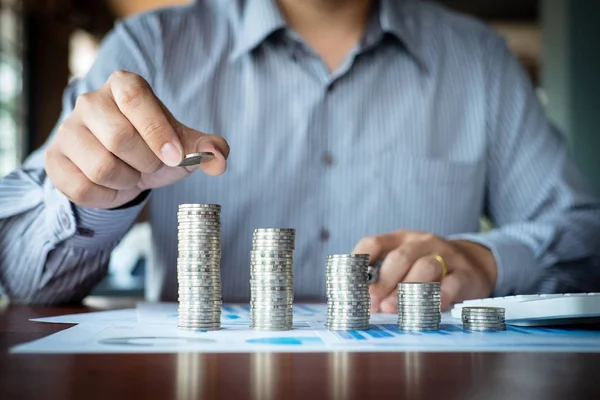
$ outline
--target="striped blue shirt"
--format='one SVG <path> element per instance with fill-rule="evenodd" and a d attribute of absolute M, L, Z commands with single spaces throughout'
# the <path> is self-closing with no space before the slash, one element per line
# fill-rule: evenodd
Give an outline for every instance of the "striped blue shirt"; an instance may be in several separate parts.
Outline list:
<path fill-rule="evenodd" d="M 13 301 L 50 304 L 82 299 L 106 274 L 110 253 L 128 230 L 143 206 L 149 201 L 152 231 L 152 249 L 147 282 L 147 299 L 176 300 L 177 205 L 181 203 L 217 203 L 222 205 L 222 276 L 224 300 L 233 301 L 249 298 L 249 258 L 252 230 L 259 227 L 296 227 L 295 288 L 296 299 L 324 299 L 324 263 L 327 254 L 350 252 L 361 237 L 403 229 L 425 231 L 449 238 L 466 238 L 491 248 L 499 266 L 495 295 L 552 290 L 583 271 L 581 283 L 590 283 L 590 273 L 597 277 L 598 269 L 575 267 L 582 263 L 592 267 L 600 255 L 600 206 L 568 159 L 563 137 L 550 124 L 526 74 L 501 39 L 485 25 L 432 4 L 410 0 L 381 0 L 370 18 L 363 38 L 337 70 L 330 73 L 322 60 L 289 28 L 273 0 L 202 0 L 188 6 L 155 10 L 120 22 L 104 40 L 96 62 L 85 78 L 70 83 L 64 94 L 64 120 L 80 94 L 100 88 L 112 72 L 123 69 L 142 75 L 178 120 L 200 131 L 222 135 L 232 147 L 226 174 L 215 178 L 198 173 L 174 185 L 153 191 L 144 203 L 122 210 L 99 210 L 74 206 L 54 188 L 44 171 L 42 148 L 28 158 L 23 166 L 0 181 L 0 287 Z M 495 228 L 481 233 L 480 216 L 488 216 Z M 566 276 L 552 279 L 552 270 Z"/>

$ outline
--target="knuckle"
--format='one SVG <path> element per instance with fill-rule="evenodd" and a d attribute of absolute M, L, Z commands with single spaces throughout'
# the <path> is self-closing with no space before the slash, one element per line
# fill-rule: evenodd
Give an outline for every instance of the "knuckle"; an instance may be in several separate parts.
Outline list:
<path fill-rule="evenodd" d="M 56 136 L 52 143 L 59 147 L 64 143 L 69 143 L 72 136 L 80 133 L 80 132 L 86 128 L 72 115 L 66 119 L 57 127 Z"/>
<path fill-rule="evenodd" d="M 363 237 L 363 238 L 359 240 L 355 247 L 353 251 L 354 254 L 363 253 L 363 254 L 372 253 L 375 251 L 374 249 L 372 237 Z"/>
<path fill-rule="evenodd" d="M 123 87 L 119 92 L 119 101 L 121 106 L 129 110 L 133 110 L 140 106 L 144 99 L 146 92 L 145 88 L 143 86 L 136 84 L 128 84 Z"/>
<path fill-rule="evenodd" d="M 380 240 L 378 236 L 368 236 L 370 237 L 366 237 L 361 241 L 365 248 L 372 249 L 376 248 L 380 245 Z"/>
<path fill-rule="evenodd" d="M 421 238 L 422 242 L 434 242 L 438 240 L 438 237 L 435 235 L 431 233 L 424 233 Z"/>
<path fill-rule="evenodd" d="M 103 185 L 112 181 L 115 177 L 117 173 L 118 167 L 118 162 L 114 156 L 106 156 L 104 157 L 99 157 L 97 161 L 92 170 L 92 173 L 90 179 L 94 182 L 98 184 Z"/>
<path fill-rule="evenodd" d="M 433 260 L 422 265 L 423 273 L 427 278 L 428 279 L 433 279 L 439 275 L 441 274 L 442 270 L 441 266 L 437 261 Z"/>
<path fill-rule="evenodd" d="M 54 145 L 53 143 L 43 152 L 44 158 L 44 164 L 46 167 L 46 172 L 47 172 L 49 176 L 52 172 L 52 168 L 48 168 L 48 166 L 52 167 L 53 166 L 56 159 L 55 154 L 56 150 L 54 149 Z"/>
<path fill-rule="evenodd" d="M 75 104 L 75 109 L 78 110 L 86 110 L 90 109 L 93 105 L 95 101 L 95 97 L 94 92 L 89 92 L 81 94 L 77 97 Z"/>
<path fill-rule="evenodd" d="M 165 131 L 164 126 L 160 121 L 154 120 L 149 120 L 144 127 L 140 133 L 146 140 L 151 141 L 155 140 L 155 138 L 159 138 L 164 131 Z"/>
<path fill-rule="evenodd" d="M 402 264 L 407 263 L 409 258 L 408 255 L 407 251 L 404 247 L 401 247 L 397 248 L 389 254 L 393 257 L 393 261 L 398 264 Z"/>
<path fill-rule="evenodd" d="M 57 131 L 57 137 L 62 137 L 67 136 L 70 134 L 71 130 L 66 121 L 64 122 L 58 126 Z"/>
<path fill-rule="evenodd" d="M 72 190 L 68 195 L 75 203 L 81 204 L 86 203 L 90 201 L 93 193 L 93 184 L 86 180 L 82 180 L 76 183 Z"/>
<path fill-rule="evenodd" d="M 150 174 L 156 172 L 162 168 L 164 164 L 158 158 L 154 157 L 153 157 L 151 161 L 144 163 L 144 165 L 140 168 L 140 172 L 146 174 Z"/>
<path fill-rule="evenodd" d="M 107 143 L 107 149 L 113 153 L 125 153 L 131 151 L 135 146 L 135 140 L 137 135 L 137 131 L 129 124 L 123 124 L 121 125 L 117 125 L 112 128 L 112 131 L 108 138 Z"/>
<path fill-rule="evenodd" d="M 131 78 L 131 76 L 135 76 L 136 75 L 132 73 L 125 70 L 118 69 L 120 70 L 115 70 L 109 77 L 109 81 L 122 80 L 126 80 Z"/>

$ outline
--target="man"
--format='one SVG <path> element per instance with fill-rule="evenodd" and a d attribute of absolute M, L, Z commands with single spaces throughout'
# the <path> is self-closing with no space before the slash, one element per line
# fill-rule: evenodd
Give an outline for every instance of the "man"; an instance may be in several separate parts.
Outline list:
<path fill-rule="evenodd" d="M 296 227 L 295 276 L 296 299 L 325 297 L 324 264 L 327 253 L 369 253 L 372 260 L 383 260 L 379 282 L 371 287 L 373 311 L 396 312 L 395 288 L 398 281 L 441 281 L 444 307 L 463 299 L 539 291 L 551 270 L 574 271 L 569 263 L 591 264 L 599 257 L 600 207 L 567 159 L 562 137 L 550 126 L 527 78 L 503 41 L 482 24 L 421 1 L 370 0 L 203 0 L 189 6 L 159 10 L 123 21 L 105 40 L 94 66 L 84 79 L 73 82 L 64 93 L 64 113 L 46 146 L 0 183 L 0 282 L 5 293 L 16 302 L 51 304 L 82 299 L 105 274 L 110 253 L 129 228 L 144 205 L 149 202 L 153 233 L 147 298 L 176 300 L 176 208 L 180 203 L 217 203 L 222 205 L 222 271 L 224 300 L 248 299 L 249 257 L 252 229 L 260 227 Z M 200 166 L 202 173 L 177 166 L 185 154 L 212 150 L 216 159 Z M 495 229 L 479 232 L 480 215 L 489 215 Z"/>

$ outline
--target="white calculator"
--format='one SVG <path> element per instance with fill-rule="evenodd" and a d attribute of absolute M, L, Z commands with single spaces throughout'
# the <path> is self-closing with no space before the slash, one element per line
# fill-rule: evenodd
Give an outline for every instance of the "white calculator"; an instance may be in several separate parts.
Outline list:
<path fill-rule="evenodd" d="M 505 318 L 507 324 L 519 326 L 536 326 L 565 325 L 587 323 L 600 323 L 600 293 L 567 293 L 563 294 L 548 294 L 520 295 L 470 300 L 454 305 L 451 311 L 452 318 L 461 319 L 462 306 L 478 306 L 501 307 L 505 308 Z"/>

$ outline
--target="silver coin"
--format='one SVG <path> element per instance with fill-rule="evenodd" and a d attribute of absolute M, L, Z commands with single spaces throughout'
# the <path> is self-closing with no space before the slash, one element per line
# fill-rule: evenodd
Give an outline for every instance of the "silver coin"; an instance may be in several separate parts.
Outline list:
<path fill-rule="evenodd" d="M 271 261 L 281 261 L 285 262 L 289 261 L 293 261 L 293 252 L 288 251 L 286 252 L 282 251 L 260 250 L 251 250 L 250 254 L 250 258 L 252 261 L 257 260 L 264 261 L 262 260 Z"/>
<path fill-rule="evenodd" d="M 268 233 L 279 232 L 289 234 L 295 234 L 295 228 L 256 228 L 255 230 L 254 228 L 254 233 Z"/>
<path fill-rule="evenodd" d="M 327 325 L 332 326 L 330 325 L 343 326 L 364 326 L 369 324 L 369 319 L 344 320 L 340 319 L 330 318 L 328 318 L 326 322 Z"/>
<path fill-rule="evenodd" d="M 365 302 L 361 302 L 358 304 L 347 304 L 340 302 L 328 302 L 328 309 L 338 311 L 365 311 L 370 309 L 370 303 Z"/>
<path fill-rule="evenodd" d="M 346 301 L 342 301 L 334 299 L 328 301 L 328 306 L 333 307 L 341 306 L 346 307 L 354 307 L 369 306 L 370 302 L 366 302 L 363 300 L 358 300 L 350 299 Z"/>
<path fill-rule="evenodd" d="M 202 254 L 191 257 L 185 255 L 179 254 L 176 264 L 178 266 L 192 267 L 201 268 L 213 268 L 219 270 L 221 260 L 211 255 Z"/>
<path fill-rule="evenodd" d="M 481 327 L 475 326 L 477 327 L 469 326 L 464 326 L 463 328 L 464 330 L 475 331 L 504 331 L 507 329 L 505 325 L 504 326 L 494 327 Z"/>
<path fill-rule="evenodd" d="M 462 313 L 473 314 L 478 313 L 489 314 L 500 315 L 504 315 L 505 313 L 505 309 L 500 307 L 463 307 L 462 309 Z"/>
<path fill-rule="evenodd" d="M 295 244 L 295 238 L 289 238 L 275 237 L 271 237 L 253 236 L 251 243 L 260 246 L 260 244 L 265 243 L 272 245 L 276 245 L 280 244 L 284 247 Z"/>
<path fill-rule="evenodd" d="M 419 313 L 429 313 L 434 312 L 438 313 L 441 312 L 440 305 L 438 304 L 434 304 L 430 305 L 426 304 L 416 304 L 406 307 L 406 305 L 403 307 L 398 306 L 398 312 Z"/>
<path fill-rule="evenodd" d="M 219 210 L 221 209 L 221 205 L 217 204 L 210 204 L 192 203 L 189 203 L 185 204 L 180 204 L 177 209 L 187 209 L 208 208 L 214 208 Z"/>
<path fill-rule="evenodd" d="M 221 329 L 220 324 L 218 325 L 210 325 L 206 326 L 202 325 L 200 326 L 196 326 L 178 325 L 178 329 L 182 330 L 191 331 L 201 331 L 199 330 L 206 331 L 214 331 L 219 330 Z"/>
<path fill-rule="evenodd" d="M 464 316 L 460 318 L 463 322 L 484 323 L 505 322 L 505 318 L 496 316 L 490 316 L 470 317 Z"/>
<path fill-rule="evenodd" d="M 282 311 L 280 310 L 291 311 L 293 308 L 293 303 L 291 298 L 287 300 L 278 302 L 278 301 L 272 302 L 274 301 L 257 301 L 253 298 L 250 302 L 250 310 L 277 310 Z"/>
<path fill-rule="evenodd" d="M 276 281 L 286 282 L 293 283 L 294 279 L 293 274 L 289 273 L 283 273 L 279 274 L 275 273 L 267 273 L 263 274 L 251 273 L 249 282 L 254 283 L 268 283 L 270 284 Z"/>
<path fill-rule="evenodd" d="M 403 331 L 412 332 L 432 331 L 436 331 L 439 330 L 439 326 L 430 326 L 432 327 L 424 326 L 399 326 L 398 329 Z"/>
<path fill-rule="evenodd" d="M 214 300 L 209 300 L 202 302 L 191 302 L 183 301 L 185 302 L 180 302 L 178 306 L 178 309 L 201 308 L 208 308 L 216 310 L 221 310 L 222 302 L 221 300 L 216 300 L 212 299 Z"/>
<path fill-rule="evenodd" d="M 219 211 L 208 208 L 198 208 L 194 209 L 180 209 L 177 211 L 177 215 L 188 216 L 193 217 L 204 218 L 209 217 L 220 218 L 221 213 Z"/>
<path fill-rule="evenodd" d="M 368 254 L 331 254 L 327 256 L 327 260 L 332 259 L 357 259 L 369 261 L 370 255 Z"/>
<path fill-rule="evenodd" d="M 470 322 L 467 321 L 463 322 L 463 325 L 476 326 L 480 326 L 484 327 L 489 326 L 504 326 L 507 324 L 503 321 L 491 322 L 484 323 L 478 322 Z"/>
<path fill-rule="evenodd" d="M 427 309 L 423 310 L 415 309 L 399 309 L 397 314 L 404 315 L 441 315 L 441 313 L 439 309 L 431 309 L 427 310 Z"/>
<path fill-rule="evenodd" d="M 220 274 L 219 270 L 216 270 L 211 267 L 203 267 L 192 265 L 178 265 L 177 268 L 177 272 L 180 273 L 195 273 L 197 274 L 220 276 Z"/>
<path fill-rule="evenodd" d="M 441 287 L 441 283 L 439 282 L 402 282 L 398 283 L 398 288 L 414 289 L 416 290 L 424 288 L 437 288 Z"/>
<path fill-rule="evenodd" d="M 399 297 L 413 298 L 422 297 L 431 297 L 440 296 L 442 292 L 438 291 L 419 291 L 409 292 L 399 291 L 398 294 Z"/>

